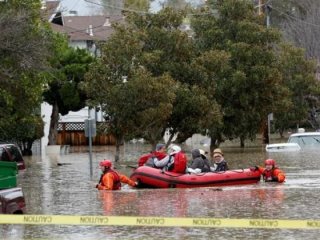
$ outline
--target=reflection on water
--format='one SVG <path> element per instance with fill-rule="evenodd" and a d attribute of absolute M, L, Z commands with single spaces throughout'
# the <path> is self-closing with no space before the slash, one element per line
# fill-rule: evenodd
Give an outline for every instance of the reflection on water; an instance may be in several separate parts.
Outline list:
<path fill-rule="evenodd" d="M 97 166 L 100 160 L 107 158 L 113 159 L 115 152 L 114 146 L 94 147 L 92 160 L 94 168 L 92 178 L 90 177 L 89 160 L 87 147 L 77 147 L 71 148 L 69 153 L 55 156 L 34 156 L 26 158 L 27 170 L 19 174 L 19 182 L 25 194 L 28 214 L 91 215 L 129 216 L 197 217 L 240 218 L 299 219 L 320 219 L 320 214 L 317 207 L 320 185 L 319 157 L 316 152 L 301 152 L 293 154 L 278 154 L 268 155 L 261 147 L 245 149 L 232 148 L 224 149 L 225 157 L 232 168 L 242 168 L 262 164 L 265 158 L 273 157 L 287 174 L 286 184 L 262 183 L 251 185 L 219 188 L 173 189 L 133 189 L 125 185 L 121 191 L 98 191 L 94 188 L 100 176 L 100 170 Z M 0 230 L 1 235 L 5 239 L 95 239 L 144 239 L 148 238 L 181 239 L 206 239 L 215 236 L 220 239 L 298 239 L 302 238 L 316 239 L 318 232 L 302 230 L 282 230 L 227 228 L 169 228 L 147 227 L 115 227 L 73 226 L 1 225 Z M 150 146 L 133 144 L 124 146 L 121 150 L 120 163 L 115 164 L 116 169 L 130 176 L 131 170 L 130 165 L 136 165 L 136 161 L 141 154 L 148 151 Z M 190 157 L 190 149 L 184 146 L 186 152 Z"/>

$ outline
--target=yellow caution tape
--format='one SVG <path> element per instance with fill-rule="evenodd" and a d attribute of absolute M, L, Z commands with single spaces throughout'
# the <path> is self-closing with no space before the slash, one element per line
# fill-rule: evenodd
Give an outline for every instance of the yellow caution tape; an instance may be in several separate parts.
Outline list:
<path fill-rule="evenodd" d="M 240 219 L 218 218 L 185 218 L 163 217 L 148 217 L 102 216 L 82 216 L 60 215 L 6 215 L 0 214 L 0 224 L 22 224 L 45 225 L 88 225 L 111 226 L 139 226 L 184 227 L 193 227 L 236 228 L 255 228 L 278 229 L 307 229 L 320 230 L 320 220 L 290 220 L 268 219 Z"/>

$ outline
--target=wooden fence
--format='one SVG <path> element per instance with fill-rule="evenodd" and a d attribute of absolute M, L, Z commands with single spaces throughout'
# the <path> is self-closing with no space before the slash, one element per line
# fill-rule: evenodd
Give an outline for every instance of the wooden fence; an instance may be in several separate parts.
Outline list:
<path fill-rule="evenodd" d="M 59 123 L 58 126 L 57 144 L 60 145 L 69 145 L 73 146 L 88 145 L 89 141 L 89 140 L 86 136 L 85 138 L 84 126 L 84 122 L 68 122 L 64 123 Z M 93 136 L 92 144 L 95 145 L 115 145 L 115 137 L 112 135 L 101 134 L 99 135 L 97 134 L 94 138 Z M 101 122 L 97 122 L 97 128 L 102 124 Z"/>

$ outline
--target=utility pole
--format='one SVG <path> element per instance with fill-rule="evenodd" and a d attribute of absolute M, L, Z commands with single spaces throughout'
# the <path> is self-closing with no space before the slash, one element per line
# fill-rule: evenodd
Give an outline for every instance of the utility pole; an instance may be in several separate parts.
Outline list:
<path fill-rule="evenodd" d="M 262 13 L 261 9 L 262 5 L 262 0 L 258 0 L 258 15 L 260 16 Z"/>
<path fill-rule="evenodd" d="M 266 26 L 269 27 L 270 27 L 270 14 L 272 10 L 272 7 L 268 4 L 265 5 L 266 19 Z"/>

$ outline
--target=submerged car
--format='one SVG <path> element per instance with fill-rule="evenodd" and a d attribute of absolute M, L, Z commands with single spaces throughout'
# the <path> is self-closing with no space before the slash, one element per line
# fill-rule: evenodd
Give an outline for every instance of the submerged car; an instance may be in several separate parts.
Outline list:
<path fill-rule="evenodd" d="M 291 135 L 288 139 L 287 143 L 269 144 L 266 147 L 266 151 L 269 152 L 284 152 L 295 151 L 299 151 L 302 149 L 320 149 L 320 132 L 298 132 L 300 133 L 295 133 Z"/>
<path fill-rule="evenodd" d="M 20 150 L 15 144 L 0 144 L 0 161 L 12 162 L 16 162 L 17 164 L 18 169 L 21 170 L 25 169 L 25 163 Z"/>

